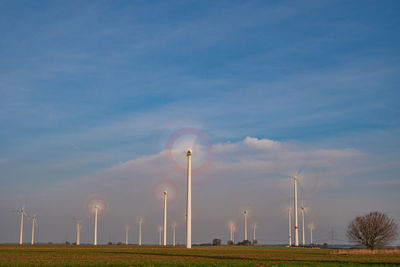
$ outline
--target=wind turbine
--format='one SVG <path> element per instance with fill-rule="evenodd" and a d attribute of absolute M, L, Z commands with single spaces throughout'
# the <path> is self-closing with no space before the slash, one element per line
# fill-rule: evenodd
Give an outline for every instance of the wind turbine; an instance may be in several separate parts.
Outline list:
<path fill-rule="evenodd" d="M 20 224 L 20 231 L 19 244 L 22 245 L 23 243 L 23 220 L 24 216 L 25 216 L 29 217 L 28 216 L 25 211 L 24 208 L 23 206 L 21 209 L 16 210 L 12 210 L 8 211 L 11 212 L 16 213 L 21 215 Z"/>
<path fill-rule="evenodd" d="M 233 226 L 233 230 L 232 241 L 234 245 L 235 243 L 235 238 L 236 228 L 234 224 Z"/>
<path fill-rule="evenodd" d="M 159 234 L 159 244 L 161 247 L 162 241 L 162 226 L 159 226 L 158 230 Z"/>
<path fill-rule="evenodd" d="M 305 246 L 305 217 L 304 219 L 305 215 L 305 208 L 302 204 L 301 208 L 302 216 L 302 246 Z"/>
<path fill-rule="evenodd" d="M 313 222 L 309 225 L 310 231 L 310 246 L 313 246 L 313 235 L 314 223 Z"/>
<path fill-rule="evenodd" d="M 94 208 L 95 208 L 95 220 L 94 224 L 95 222 L 94 227 L 94 245 L 97 245 L 97 234 L 98 218 L 98 212 L 99 206 L 96 204 Z"/>
<path fill-rule="evenodd" d="M 35 244 L 34 243 L 35 229 L 35 225 L 37 225 L 37 215 L 34 215 L 28 218 L 32 218 L 32 232 L 31 241 L 31 245 Z"/>
<path fill-rule="evenodd" d="M 76 245 L 80 245 L 80 231 L 82 227 L 81 222 L 81 221 L 74 218 L 74 219 L 76 222 Z"/>
<path fill-rule="evenodd" d="M 233 222 L 229 222 L 230 236 L 230 242 L 231 240 L 234 245 L 234 228 L 235 226 Z"/>
<path fill-rule="evenodd" d="M 164 209 L 163 226 L 163 245 L 166 246 L 167 240 L 167 192 L 166 189 L 163 193 L 164 199 Z"/>
<path fill-rule="evenodd" d="M 292 246 L 292 242 L 291 229 L 291 208 L 289 208 L 288 211 L 288 218 L 289 234 L 289 246 Z"/>
<path fill-rule="evenodd" d="M 94 245 L 97 245 L 97 240 L 98 222 L 98 216 L 102 214 L 106 208 L 106 204 L 104 200 L 103 199 L 93 198 L 88 202 L 87 206 L 89 213 L 94 216 Z"/>
<path fill-rule="evenodd" d="M 191 248 L 191 161 L 192 151 L 190 148 L 187 152 L 187 201 L 187 205 L 186 224 L 187 231 L 186 236 L 186 248 Z"/>
<path fill-rule="evenodd" d="M 253 245 L 256 245 L 257 240 L 256 239 L 256 230 L 257 226 L 256 223 L 253 223 Z"/>
<path fill-rule="evenodd" d="M 295 246 L 298 246 L 299 244 L 298 226 L 298 210 L 297 193 L 297 176 L 294 176 L 294 205 L 295 223 Z"/>
<path fill-rule="evenodd" d="M 248 240 L 247 237 L 247 219 L 248 211 L 246 210 L 243 211 L 244 219 L 244 240 Z"/>
<path fill-rule="evenodd" d="M 138 220 L 139 228 L 139 236 L 138 245 L 141 246 L 142 244 L 142 228 L 143 218 L 140 217 Z"/>
<path fill-rule="evenodd" d="M 128 245 L 129 242 L 128 241 L 129 238 L 128 237 L 129 232 L 130 228 L 130 226 L 126 225 L 128 226 L 123 227 L 125 228 L 125 245 Z"/>
<path fill-rule="evenodd" d="M 172 223 L 173 235 L 173 246 L 175 246 L 175 234 L 176 226 L 177 226 L 176 222 L 174 222 Z"/>

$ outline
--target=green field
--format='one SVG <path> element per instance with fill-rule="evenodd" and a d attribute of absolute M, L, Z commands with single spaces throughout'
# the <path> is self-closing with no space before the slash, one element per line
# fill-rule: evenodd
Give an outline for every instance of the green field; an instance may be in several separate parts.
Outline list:
<path fill-rule="evenodd" d="M 400 266 L 400 254 L 376 255 L 356 255 L 336 254 L 336 250 L 331 249 L 268 247 L 237 247 L 232 246 L 206 247 L 195 247 L 189 250 L 181 247 L 133 246 L 95 246 L 83 245 L 78 247 L 71 245 L 36 245 L 32 246 L 26 245 L 21 246 L 15 245 L 0 245 L 0 266 L 371 266 Z"/>

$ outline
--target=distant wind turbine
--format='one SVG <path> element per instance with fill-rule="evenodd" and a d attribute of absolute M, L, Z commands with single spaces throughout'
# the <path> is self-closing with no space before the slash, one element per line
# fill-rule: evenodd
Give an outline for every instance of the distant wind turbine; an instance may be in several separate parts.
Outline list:
<path fill-rule="evenodd" d="M 175 236 L 176 226 L 177 226 L 176 222 L 174 222 L 172 223 L 173 237 L 173 243 L 172 243 L 174 247 L 176 243 L 175 240 Z"/>
<path fill-rule="evenodd" d="M 253 223 L 253 245 L 256 245 L 257 240 L 256 239 L 256 230 L 257 226 L 256 223 Z"/>
<path fill-rule="evenodd" d="M 159 234 L 159 244 L 161 247 L 162 243 L 162 226 L 159 226 L 158 230 Z"/>
<path fill-rule="evenodd" d="M 81 221 L 74 218 L 74 219 L 76 222 L 76 245 L 80 245 L 80 231 L 82 227 L 81 222 Z"/>
<path fill-rule="evenodd" d="M 123 227 L 125 228 L 125 245 L 128 245 L 129 241 L 128 242 L 129 236 L 128 237 L 129 234 L 130 226 L 126 225 L 128 226 Z"/>
<path fill-rule="evenodd" d="M 247 237 L 247 219 L 248 211 L 246 210 L 243 211 L 244 219 L 244 240 L 248 240 Z"/>
<path fill-rule="evenodd" d="M 20 224 L 20 231 L 19 244 L 22 245 L 23 243 L 23 220 L 24 216 L 28 216 L 25 211 L 23 206 L 21 209 L 16 210 L 12 210 L 8 211 L 11 212 L 16 213 L 21 215 Z"/>
<path fill-rule="evenodd" d="M 235 226 L 233 222 L 229 222 L 230 236 L 230 242 L 231 240 L 234 244 L 234 230 Z"/>
<path fill-rule="evenodd" d="M 32 218 L 32 229 L 31 244 L 32 245 L 34 244 L 35 234 L 35 227 L 37 224 L 37 215 L 34 215 L 28 218 Z"/>
<path fill-rule="evenodd" d="M 139 218 L 138 220 L 139 228 L 139 236 L 138 245 L 141 246 L 142 244 L 142 228 L 143 218 Z"/>
<path fill-rule="evenodd" d="M 302 246 L 305 246 L 305 208 L 302 204 L 301 208 L 302 216 Z"/>
<path fill-rule="evenodd" d="M 313 243 L 313 235 L 314 223 L 313 222 L 309 225 L 310 231 L 310 244 L 312 247 Z"/>
<path fill-rule="evenodd" d="M 97 241 L 98 223 L 98 216 L 102 214 L 105 210 L 106 208 L 106 204 L 104 200 L 102 199 L 97 198 L 93 198 L 88 202 L 87 206 L 89 213 L 94 216 L 94 245 L 97 245 Z"/>

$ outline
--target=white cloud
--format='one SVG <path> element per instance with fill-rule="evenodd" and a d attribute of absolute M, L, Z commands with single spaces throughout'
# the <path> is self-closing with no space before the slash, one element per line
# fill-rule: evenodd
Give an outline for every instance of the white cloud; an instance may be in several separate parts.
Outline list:
<path fill-rule="evenodd" d="M 255 148 L 264 149 L 276 149 L 280 147 L 280 143 L 279 142 L 268 139 L 260 139 L 247 136 L 243 141 L 244 144 L 251 146 Z"/>

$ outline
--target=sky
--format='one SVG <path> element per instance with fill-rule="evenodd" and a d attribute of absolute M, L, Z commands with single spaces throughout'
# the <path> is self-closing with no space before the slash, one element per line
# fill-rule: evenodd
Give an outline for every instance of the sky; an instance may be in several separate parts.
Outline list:
<path fill-rule="evenodd" d="M 168 223 L 177 222 L 177 243 L 184 243 L 186 193 L 185 150 L 193 148 L 193 243 L 205 243 L 220 237 L 225 243 L 229 237 L 228 222 L 235 222 L 237 240 L 243 240 L 243 209 L 249 210 L 249 237 L 253 223 L 257 223 L 257 240 L 263 244 L 283 244 L 288 242 L 288 210 L 293 204 L 293 174 L 299 177 L 299 201 L 306 209 L 306 228 L 314 223 L 314 242 L 347 243 L 345 231 L 352 218 L 375 210 L 385 212 L 400 225 L 400 74 L 400 3 L 396 1 L 309 1 L 4 1 L 0 3 L 0 243 L 18 242 L 19 216 L 8 211 L 24 206 L 29 214 L 38 214 L 37 242 L 73 242 L 75 238 L 75 218 L 82 220 L 82 243 L 93 241 L 93 219 L 86 207 L 92 198 L 102 199 L 107 205 L 99 220 L 99 243 L 124 240 L 124 226 L 131 225 L 130 242 L 137 243 L 137 219 L 143 217 L 143 244 L 158 244 L 158 227 L 163 220 L 159 192 L 169 189 Z M 30 226 L 24 230 L 24 241 L 29 242 Z"/>

